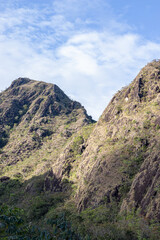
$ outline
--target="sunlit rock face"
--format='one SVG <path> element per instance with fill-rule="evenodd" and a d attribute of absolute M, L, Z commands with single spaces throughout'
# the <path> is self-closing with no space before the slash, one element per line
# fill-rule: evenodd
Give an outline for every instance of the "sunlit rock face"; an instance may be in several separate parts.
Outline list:
<path fill-rule="evenodd" d="M 107 201 L 108 203 L 115 202 L 122 202 L 121 211 L 129 210 L 133 208 L 140 209 L 141 213 L 148 217 L 159 217 L 159 201 L 160 195 L 158 189 L 160 178 L 159 160 L 160 132 L 160 61 L 153 61 L 144 67 L 130 85 L 117 92 L 103 113 L 100 119 L 97 123 L 87 142 L 87 146 L 83 154 L 82 160 L 79 166 L 79 177 L 80 181 L 76 197 L 79 210 L 83 209 L 90 206 L 96 206 Z"/>

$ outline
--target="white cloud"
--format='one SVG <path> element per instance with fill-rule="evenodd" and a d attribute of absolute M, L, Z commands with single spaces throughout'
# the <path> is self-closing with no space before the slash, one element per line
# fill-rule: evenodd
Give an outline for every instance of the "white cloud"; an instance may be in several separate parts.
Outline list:
<path fill-rule="evenodd" d="M 65 9 L 64 2 L 57 1 L 57 11 L 54 4 L 54 15 L 51 9 L 42 9 L 44 10 L 22 8 L 14 9 L 9 9 L 3 12 L 0 17 L 0 66 L 0 88 L 1 90 L 8 86 L 16 78 L 22 76 L 54 83 L 60 86 L 68 95 L 82 103 L 90 114 L 97 120 L 111 98 L 114 92 L 131 81 L 145 64 L 160 55 L 160 44 L 144 40 L 142 37 L 136 34 L 117 31 L 115 26 L 121 26 L 121 29 L 126 29 L 125 25 L 116 22 L 116 20 L 110 19 L 113 24 L 113 28 L 104 28 L 100 30 L 93 29 L 85 25 L 85 21 L 91 21 L 88 19 L 80 19 L 80 15 L 77 13 L 78 8 L 74 9 L 70 9 L 70 0 L 67 0 L 69 10 L 64 14 Z M 68 17 L 73 10 L 77 18 L 73 21 Z M 81 24 L 81 28 L 77 29 L 78 24 Z M 80 5 L 85 2 L 81 1 Z"/>

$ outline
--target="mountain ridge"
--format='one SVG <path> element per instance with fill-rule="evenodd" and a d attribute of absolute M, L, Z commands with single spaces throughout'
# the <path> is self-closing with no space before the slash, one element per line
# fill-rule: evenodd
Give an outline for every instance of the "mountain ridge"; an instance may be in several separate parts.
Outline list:
<path fill-rule="evenodd" d="M 95 193 L 94 188 L 97 188 L 97 197 L 93 197 L 94 202 L 93 206 L 97 204 L 106 196 L 108 203 L 114 197 L 120 200 L 122 193 L 120 193 L 120 189 L 125 183 L 125 178 L 129 176 L 123 173 L 122 168 L 127 168 L 127 165 L 133 165 L 129 162 L 129 158 L 135 158 L 135 166 L 127 171 L 132 171 L 129 175 L 135 176 L 148 153 L 146 148 L 150 149 L 153 141 L 159 142 L 159 123 L 160 97 L 159 93 L 160 85 L 160 62 L 156 62 L 154 61 L 143 68 L 130 85 L 124 88 L 115 95 L 103 113 L 91 135 L 88 141 L 90 141 L 90 148 L 84 157 L 84 163 L 81 164 L 86 166 L 87 160 L 88 162 L 88 168 L 86 167 L 86 174 L 84 169 L 83 177 L 89 184 L 84 193 L 81 193 L 77 196 L 82 196 L 82 200 L 78 203 L 80 210 L 86 205 L 88 208 L 87 201 L 91 204 L 92 194 Z M 89 158 L 93 156 L 96 160 L 91 171 L 90 164 Z M 88 176 L 88 172 L 92 171 L 94 178 Z M 158 142 L 154 149 L 156 150 L 158 157 Z M 80 191 L 84 192 L 81 188 L 85 185 L 81 183 Z M 96 177 L 101 176 L 97 181 L 97 187 L 96 184 Z M 128 179 L 126 183 L 129 184 L 130 180 Z M 153 218 L 154 212 L 150 213 Z M 158 132 L 154 132 L 157 128 Z M 89 198 L 85 195 L 89 194 Z M 129 163 L 124 164 L 125 161 Z M 98 175 L 98 168 L 100 172 Z"/>
<path fill-rule="evenodd" d="M 2 135 L 3 133 L 2 140 L 5 135 L 4 144 L 2 142 L 2 146 L 7 144 L 7 135 L 13 128 L 18 131 L 22 128 L 25 133 L 20 140 L 20 144 L 25 145 L 26 141 L 26 145 L 23 149 L 23 153 L 28 150 L 28 154 L 30 154 L 30 150 L 37 146 L 37 148 L 41 147 L 41 144 L 43 144 L 43 138 L 51 136 L 52 134 L 56 135 L 59 131 L 59 129 L 56 129 L 56 123 L 58 127 L 59 125 L 58 121 L 62 121 L 60 128 L 65 128 L 65 125 L 70 122 L 73 126 L 70 132 L 68 129 L 68 137 L 72 135 L 72 132 L 76 131 L 82 126 L 88 123 L 94 121 L 87 114 L 85 109 L 78 102 L 70 100 L 64 93 L 60 88 L 55 85 L 23 78 L 19 78 L 13 82 L 9 88 L 5 91 L 0 96 L 2 102 L 0 106 L 1 110 L 1 129 L 3 128 Z M 13 153 L 11 157 L 19 152 L 21 146 L 16 144 L 11 145 L 9 142 L 10 149 L 16 149 L 16 145 L 17 145 L 17 151 L 13 150 L 12 153 Z M 25 128 L 28 129 L 28 135 L 27 137 Z M 67 132 L 67 129 L 63 129 L 64 132 Z M 23 137 L 25 139 L 22 141 Z M 34 137 L 32 136 L 34 133 Z M 2 158 L 4 154 L 3 152 Z"/>

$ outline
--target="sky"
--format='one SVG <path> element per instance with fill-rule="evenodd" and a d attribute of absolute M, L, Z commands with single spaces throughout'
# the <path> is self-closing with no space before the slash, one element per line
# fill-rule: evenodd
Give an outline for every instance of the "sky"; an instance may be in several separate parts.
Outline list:
<path fill-rule="evenodd" d="M 160 0 L 136 0 L 132 1 L 126 0 L 34 0 L 30 1 L 26 0 L 0 0 L 0 91 L 6 89 L 11 83 L 11 82 L 19 77 L 26 77 L 37 80 L 52 83 L 57 85 L 72 99 L 80 102 L 94 119 L 97 120 L 115 93 L 123 87 L 129 84 L 136 76 L 142 67 L 154 59 L 160 59 L 160 33 L 159 29 L 160 15 Z"/>

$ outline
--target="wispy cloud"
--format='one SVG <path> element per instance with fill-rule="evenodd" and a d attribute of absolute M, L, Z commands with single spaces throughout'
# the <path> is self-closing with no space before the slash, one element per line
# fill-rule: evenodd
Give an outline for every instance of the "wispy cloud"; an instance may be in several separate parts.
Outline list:
<path fill-rule="evenodd" d="M 111 98 L 114 92 L 131 81 L 144 64 L 160 55 L 160 44 L 148 41 L 144 39 L 140 35 L 133 33 L 128 25 L 118 22 L 106 1 L 90 1 L 65 0 L 61 1 L 50 1 L 50 5 L 43 4 L 46 6 L 42 8 L 27 6 L 9 7 L 3 10 L 0 15 L 0 62 L 1 66 L 0 71 L 0 89 L 3 89 L 9 85 L 11 81 L 20 76 L 25 76 L 34 79 L 55 83 L 61 87 L 66 93 L 76 100 L 80 101 L 94 118 L 97 119 L 104 109 Z M 91 10 L 92 14 L 88 14 Z M 106 12 L 109 15 L 105 16 Z M 96 16 L 96 9 L 98 13 Z"/>

